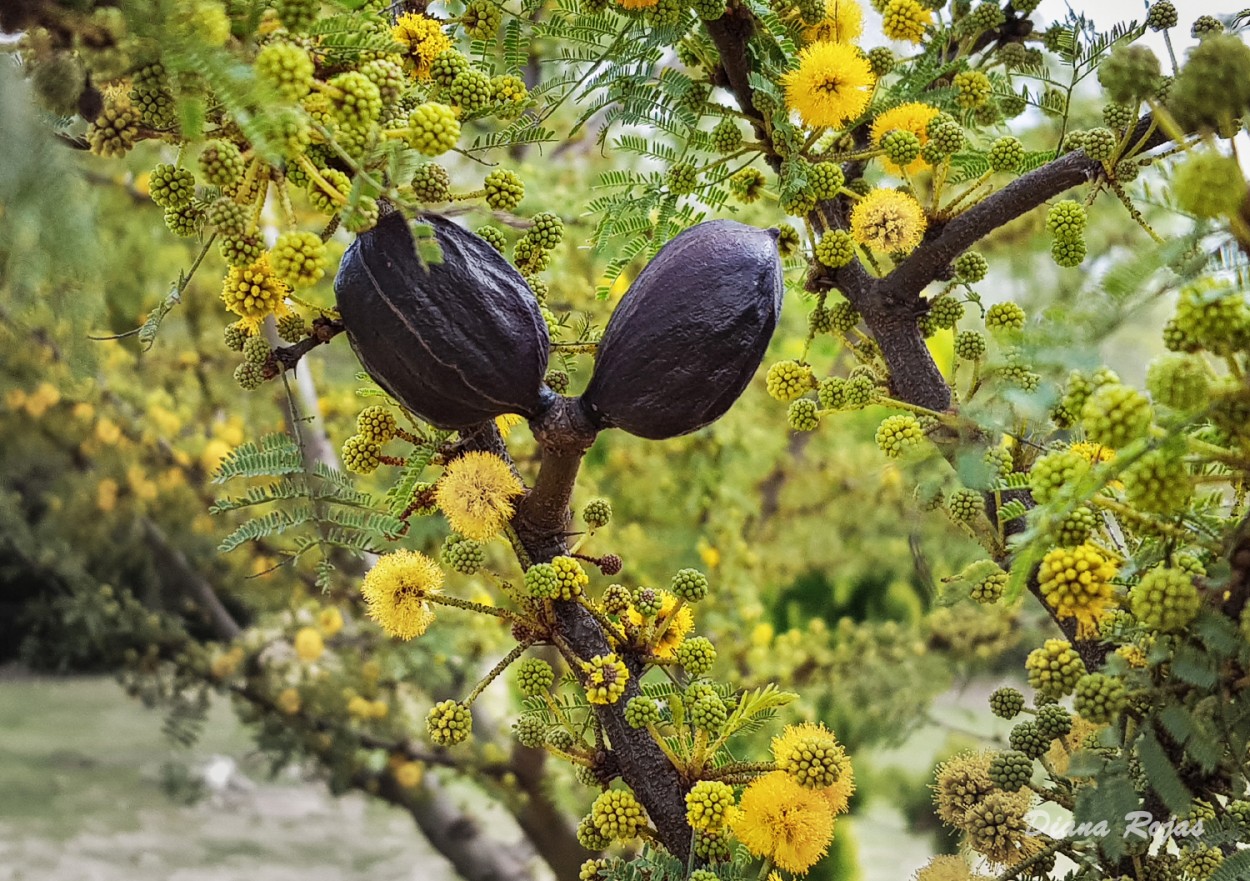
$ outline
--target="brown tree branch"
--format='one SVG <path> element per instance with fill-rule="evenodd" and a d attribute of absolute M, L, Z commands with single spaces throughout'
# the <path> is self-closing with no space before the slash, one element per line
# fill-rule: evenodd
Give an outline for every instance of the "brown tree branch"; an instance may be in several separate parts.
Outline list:
<path fill-rule="evenodd" d="M 581 460 L 598 434 L 574 399 L 555 396 L 547 410 L 531 421 L 531 429 L 542 450 L 542 464 L 533 488 L 520 504 L 511 522 L 532 562 L 545 562 L 568 551 L 566 534 L 571 520 L 570 499 Z M 689 785 L 646 731 L 632 728 L 625 723 L 624 708 L 630 699 L 641 694 L 638 678 L 643 666 L 642 659 L 624 650 L 619 653 L 631 672 L 624 695 L 615 703 L 594 708 L 611 747 L 611 759 L 646 810 L 665 848 L 683 861 L 689 854 L 691 831 L 687 823 L 684 798 Z M 555 602 L 556 627 L 561 638 L 581 660 L 611 654 L 614 650 L 595 617 L 577 602 Z M 488 422 L 461 433 L 464 446 L 493 452 L 510 462 L 509 454 L 493 422 Z"/>

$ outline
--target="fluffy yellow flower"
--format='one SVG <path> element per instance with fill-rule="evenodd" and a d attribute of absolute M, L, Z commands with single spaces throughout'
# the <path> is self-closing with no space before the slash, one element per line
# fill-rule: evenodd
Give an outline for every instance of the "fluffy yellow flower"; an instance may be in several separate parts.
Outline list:
<path fill-rule="evenodd" d="M 324 651 L 324 644 L 321 634 L 313 627 L 304 627 L 299 630 L 294 639 L 294 646 L 297 656 L 305 662 L 313 662 L 320 658 Z"/>
<path fill-rule="evenodd" d="M 654 7 L 658 5 L 658 0 L 617 0 L 617 4 L 622 8 L 628 10 L 634 10 Z"/>
<path fill-rule="evenodd" d="M 816 42 L 800 51 L 798 68 L 782 77 L 788 107 L 797 112 L 805 124 L 812 127 L 837 127 L 860 115 L 868 105 L 876 80 L 867 61 L 853 45 L 834 42 Z"/>
<path fill-rule="evenodd" d="M 886 111 L 878 115 L 870 129 L 873 146 L 879 146 L 882 138 L 891 131 L 909 131 L 917 134 L 922 148 L 928 141 L 927 126 L 941 112 L 936 108 L 920 102 L 909 102 Z M 899 176 L 903 173 L 916 174 L 929 166 L 922 158 L 918 158 L 903 169 L 883 156 L 881 160 L 883 166 L 888 173 Z"/>
<path fill-rule="evenodd" d="M 886 253 L 909 253 L 920 244 L 927 226 L 927 221 L 923 209 L 913 196 L 896 191 L 878 188 L 871 191 L 856 203 L 851 216 L 852 235 L 858 243 Z"/>
<path fill-rule="evenodd" d="M 366 612 L 388 635 L 406 640 L 423 634 L 435 617 L 426 600 L 428 595 L 441 589 L 443 574 L 440 568 L 428 557 L 418 552 L 400 550 L 381 557 L 365 577 L 361 587 L 361 594 L 366 603 Z"/>
<path fill-rule="evenodd" d="M 656 632 L 663 630 L 663 634 L 654 647 L 654 654 L 659 658 L 667 659 L 673 657 L 678 647 L 693 628 L 694 624 L 693 612 L 688 604 L 682 604 L 680 609 L 676 610 L 678 603 L 677 597 L 670 593 L 662 591 L 661 609 L 656 616 Z M 634 625 L 640 627 L 645 623 L 643 618 L 632 606 L 627 613 L 627 618 Z M 672 617 L 675 610 L 677 617 Z"/>
<path fill-rule="evenodd" d="M 514 513 L 513 499 L 524 492 L 524 486 L 505 461 L 498 456 L 487 452 L 474 451 L 459 457 L 447 465 L 436 489 L 435 500 L 438 507 L 444 512 L 454 531 L 466 537 L 485 542 L 497 535 Z"/>
<path fill-rule="evenodd" d="M 834 816 L 827 802 L 819 793 L 801 786 L 783 771 L 775 771 L 757 778 L 744 789 L 732 825 L 733 833 L 752 854 L 770 859 L 781 869 L 796 874 L 805 873 L 826 853 L 833 837 Z"/>
<path fill-rule="evenodd" d="M 451 41 L 443 32 L 438 22 L 423 15 L 412 13 L 406 13 L 398 18 L 392 30 L 392 35 L 395 41 L 404 47 L 405 63 L 409 65 L 415 77 L 420 80 L 430 80 L 432 62 L 442 52 L 452 47 Z"/>
<path fill-rule="evenodd" d="M 932 22 L 932 11 L 916 0 L 889 0 L 882 10 L 883 18 L 883 32 L 890 39 L 919 43 L 925 32 Z"/>
<path fill-rule="evenodd" d="M 825 16 L 822 21 L 805 29 L 804 38 L 808 43 L 823 42 L 852 43 L 862 35 L 863 27 L 863 13 L 859 3 L 854 0 L 825 0 Z"/>
<path fill-rule="evenodd" d="M 855 788 L 853 769 L 849 758 L 834 734 L 822 724 L 803 723 L 785 727 L 780 735 L 774 737 L 771 742 L 771 750 L 777 767 L 789 774 L 802 784 L 819 792 L 827 801 L 834 814 L 845 812 Z M 826 785 L 819 785 L 829 780 L 833 782 Z"/>

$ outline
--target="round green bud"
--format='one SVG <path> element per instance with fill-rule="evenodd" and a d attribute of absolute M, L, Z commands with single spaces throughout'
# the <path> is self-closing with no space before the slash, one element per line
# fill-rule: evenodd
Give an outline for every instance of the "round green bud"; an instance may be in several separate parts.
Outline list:
<path fill-rule="evenodd" d="M 989 706 L 994 715 L 1007 720 L 1012 719 L 1022 711 L 1025 701 L 1023 694 L 1016 689 L 1008 687 L 998 689 L 991 694 L 989 700 Z"/>
<path fill-rule="evenodd" d="M 1014 792 L 1028 785 L 1032 776 L 1033 758 L 1020 751 L 1010 750 L 995 754 L 989 768 L 989 776 L 994 785 L 1007 792 Z"/>
<path fill-rule="evenodd" d="M 1153 31 L 1160 31 L 1174 27 L 1178 24 L 1178 15 L 1175 5 L 1169 0 L 1159 0 L 1150 5 L 1146 19 L 1146 25 Z"/>
<path fill-rule="evenodd" d="M 790 403 L 787 414 L 787 422 L 792 430 L 802 432 L 814 431 L 819 425 L 819 417 L 817 411 L 817 403 L 811 399 L 806 397 L 797 399 Z"/>
<path fill-rule="evenodd" d="M 678 663 L 693 677 L 702 677 L 710 673 L 716 659 L 717 654 L 712 642 L 704 637 L 692 637 L 682 641 L 675 650 L 675 657 Z"/>
<path fill-rule="evenodd" d="M 988 261 L 981 253 L 974 251 L 966 251 L 953 261 L 952 266 L 959 280 L 966 283 L 972 284 L 982 281 L 988 272 Z"/>
<path fill-rule="evenodd" d="M 762 194 L 766 183 L 766 178 L 761 170 L 751 167 L 746 167 L 735 173 L 730 179 L 729 185 L 731 193 L 742 202 L 749 204 L 758 200 Z"/>
<path fill-rule="evenodd" d="M 1026 318 L 1024 311 L 1019 305 L 1012 302 L 1006 302 L 992 305 L 985 316 L 985 327 L 992 332 L 1015 332 L 1023 330 Z"/>
<path fill-rule="evenodd" d="M 1122 384 L 1110 383 L 1100 387 L 1090 396 L 1082 410 L 1081 416 L 1082 426 L 1088 439 L 1095 443 L 1115 449 L 1119 449 L 1148 433 L 1153 420 L 1153 413 L 1148 399 L 1138 391 Z"/>
<path fill-rule="evenodd" d="M 1030 760 L 1040 757 L 1049 749 L 1050 739 L 1043 736 L 1035 722 L 1027 721 L 1016 725 L 1009 733 L 1009 742 L 1012 750 L 1023 754 Z"/>
<path fill-rule="evenodd" d="M 979 332 L 969 330 L 958 333 L 955 339 L 954 349 L 957 356 L 963 360 L 974 361 L 982 359 L 985 355 L 987 350 L 987 343 L 985 335 Z"/>
<path fill-rule="evenodd" d="M 631 728 L 640 729 L 652 724 L 657 724 L 661 718 L 660 708 L 654 699 L 644 696 L 638 696 L 629 700 L 625 708 L 625 721 Z"/>
<path fill-rule="evenodd" d="M 739 149 L 744 141 L 740 128 L 734 119 L 726 117 L 715 126 L 711 133 L 712 148 L 718 153 L 727 154 L 732 153 Z"/>
<path fill-rule="evenodd" d="M 1052 258 L 1057 265 L 1064 268 L 1075 268 L 1083 262 L 1087 253 L 1085 239 L 1063 239 L 1057 238 L 1052 242 L 1051 253 Z"/>
<path fill-rule="evenodd" d="M 491 78 L 487 73 L 471 68 L 466 68 L 460 72 L 447 91 L 447 97 L 466 114 L 472 114 L 487 107 L 492 100 Z"/>
<path fill-rule="evenodd" d="M 1025 152 L 1023 144 L 1016 138 L 1011 136 L 1006 136 L 996 139 L 991 145 L 986 157 L 992 171 L 1000 172 L 1017 172 L 1022 166 L 1025 159 Z"/>
<path fill-rule="evenodd" d="M 709 587 L 708 578 L 701 571 L 691 568 L 685 568 L 680 570 L 673 576 L 670 588 L 672 593 L 679 598 L 688 602 L 700 602 L 707 594 Z"/>
<path fill-rule="evenodd" d="M 1067 641 L 1060 639 L 1048 639 L 1042 647 L 1034 650 L 1026 658 L 1026 667 L 1029 685 L 1041 693 L 1057 699 L 1073 691 L 1079 678 L 1086 674 L 1086 668 L 1080 656 Z"/>
<path fill-rule="evenodd" d="M 1176 170 L 1172 191 L 1179 207 L 1201 218 L 1214 218 L 1238 214 L 1246 195 L 1247 186 L 1239 164 L 1236 159 L 1213 150 L 1194 150 L 1189 153 L 1184 161 Z"/>
<path fill-rule="evenodd" d="M 1076 684 L 1074 695 L 1074 708 L 1077 714 L 1088 721 L 1098 725 L 1112 722 L 1127 706 L 1128 700 L 1127 690 L 1122 680 L 1104 673 L 1091 673 L 1081 677 Z"/>
<path fill-rule="evenodd" d="M 341 452 L 341 456 L 345 469 L 353 473 L 364 474 L 372 473 L 380 465 L 381 447 L 375 440 L 358 434 L 350 437 L 344 442 Z"/>
<path fill-rule="evenodd" d="M 879 145 L 883 151 L 885 158 L 895 165 L 902 167 L 908 166 L 920 156 L 921 144 L 919 137 L 914 132 L 907 130 L 894 130 L 886 133 L 882 138 Z"/>
<path fill-rule="evenodd" d="M 264 380 L 263 370 L 261 366 L 249 361 L 245 361 L 236 368 L 233 375 L 236 382 L 242 389 L 250 391 L 260 387 Z"/>
<path fill-rule="evenodd" d="M 1205 404 L 1211 388 L 1211 375 L 1202 359 L 1186 354 L 1169 354 L 1161 357 L 1152 362 L 1147 372 L 1146 387 L 1153 399 L 1164 406 L 1183 411 L 1197 410 Z"/>
<path fill-rule="evenodd" d="M 1193 491 L 1190 475 L 1184 460 L 1178 455 L 1170 451 L 1156 449 L 1147 453 L 1128 466 L 1122 474 L 1125 495 L 1130 504 L 1142 511 L 1167 515 L 1174 515 L 1184 511 L 1188 507 Z"/>
<path fill-rule="evenodd" d="M 526 658 L 518 665 L 515 676 L 518 688 L 524 696 L 536 696 L 546 693 L 551 687 L 554 682 L 554 670 L 546 661 L 536 658 Z"/>
<path fill-rule="evenodd" d="M 463 742 L 472 734 L 472 718 L 468 705 L 452 700 L 444 700 L 434 705 L 426 716 L 427 733 L 431 741 L 438 746 L 450 746 Z"/>
<path fill-rule="evenodd" d="M 897 458 L 918 449 L 925 439 L 924 432 L 918 419 L 910 413 L 891 415 L 881 422 L 875 434 L 875 440 L 879 448 L 890 458 Z"/>
<path fill-rule="evenodd" d="M 669 191 L 676 195 L 687 195 L 693 193 L 698 188 L 699 171 L 695 166 L 689 163 L 679 163 L 672 166 L 669 170 L 666 178 Z"/>
<path fill-rule="evenodd" d="M 242 347 L 242 351 L 245 361 L 258 366 L 264 365 L 270 359 L 271 351 L 268 341 L 259 336 L 252 336 L 247 339 Z"/>
<path fill-rule="evenodd" d="M 524 185 L 519 177 L 512 171 L 505 169 L 496 169 L 488 174 L 484 180 L 485 198 L 488 205 L 492 210 L 498 211 L 509 212 L 516 208 L 523 199 L 525 191 Z"/>
<path fill-rule="evenodd" d="M 1201 605 L 1201 598 L 1190 573 L 1179 569 L 1156 567 L 1145 574 L 1129 593 L 1129 606 L 1135 618 L 1144 626 L 1152 630 L 1165 633 L 1181 632 L 1189 626 L 1197 615 Z"/>
<path fill-rule="evenodd" d="M 408 142 L 411 147 L 426 156 L 436 156 L 451 150 L 459 140 L 461 128 L 453 107 L 437 102 L 427 102 L 413 109 L 408 118 Z M 489 187 L 487 199 L 490 203 Z"/>
<path fill-rule="evenodd" d="M 1083 150 L 1090 159 L 1101 162 L 1111 160 L 1115 154 L 1119 139 L 1114 132 L 1107 128 L 1093 128 L 1086 132 L 1083 142 Z"/>
<path fill-rule="evenodd" d="M 1039 707 L 1035 720 L 1042 735 L 1051 740 L 1066 736 L 1071 732 L 1073 725 L 1072 717 L 1066 708 L 1056 703 L 1048 703 Z"/>
<path fill-rule="evenodd" d="M 766 387 L 769 395 L 778 401 L 789 402 L 803 395 L 815 385 L 815 380 L 810 367 L 790 359 L 774 363 L 769 369 L 766 376 Z"/>
<path fill-rule="evenodd" d="M 237 146 L 228 141 L 216 140 L 209 142 L 201 153 L 199 159 L 199 167 L 206 184 L 223 189 L 232 188 L 243 175 L 245 163 Z"/>
<path fill-rule="evenodd" d="M 444 563 L 452 570 L 464 575 L 474 575 L 485 565 L 485 545 L 481 542 L 458 535 L 454 533 L 448 536 L 442 548 L 441 557 Z"/>

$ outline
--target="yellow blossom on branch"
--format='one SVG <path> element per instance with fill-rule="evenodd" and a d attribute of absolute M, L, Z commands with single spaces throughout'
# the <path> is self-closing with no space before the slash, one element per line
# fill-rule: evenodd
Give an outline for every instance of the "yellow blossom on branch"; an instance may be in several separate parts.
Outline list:
<path fill-rule="evenodd" d="M 869 63 L 854 45 L 835 42 L 816 42 L 803 49 L 799 56 L 799 67 L 783 76 L 787 106 L 798 113 L 805 124 L 812 127 L 838 127 L 862 114 L 869 102 L 876 80 Z"/>
<path fill-rule="evenodd" d="M 392 32 L 393 39 L 402 46 L 406 65 L 408 65 L 417 79 L 425 81 L 431 78 L 431 66 L 435 58 L 445 50 L 452 48 L 451 40 L 444 34 L 439 22 L 426 16 L 414 13 L 406 13 L 398 18 Z"/>
<path fill-rule="evenodd" d="M 513 499 L 524 492 L 523 484 L 503 459 L 491 453 L 473 451 L 457 458 L 447 465 L 436 489 L 435 502 L 447 517 L 454 531 L 477 541 L 486 541 L 498 534 L 514 513 Z"/>
<path fill-rule="evenodd" d="M 774 771 L 759 777 L 746 787 L 739 802 L 739 809 L 732 822 L 732 829 L 736 837 L 752 854 L 772 860 L 780 869 L 797 874 L 805 873 L 826 853 L 833 837 L 834 815 L 827 801 L 816 791 L 804 787 L 783 771 Z"/>
<path fill-rule="evenodd" d="M 407 550 L 400 550 L 383 556 L 365 576 L 361 589 L 361 594 L 366 603 L 366 612 L 388 635 L 406 640 L 423 634 L 435 617 L 427 601 L 428 595 L 441 589 L 443 574 L 440 568 L 424 554 Z"/>
<path fill-rule="evenodd" d="M 913 196 L 897 191 L 877 188 L 871 191 L 856 203 L 852 211 L 851 219 L 852 235 L 858 243 L 880 252 L 908 254 L 920 244 L 927 226 L 927 220 L 923 209 Z"/>

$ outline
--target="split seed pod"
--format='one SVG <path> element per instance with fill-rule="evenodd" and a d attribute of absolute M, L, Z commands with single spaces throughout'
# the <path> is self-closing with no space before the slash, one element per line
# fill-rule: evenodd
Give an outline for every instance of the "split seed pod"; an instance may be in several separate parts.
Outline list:
<path fill-rule="evenodd" d="M 599 345 L 594 373 L 580 401 L 590 420 L 600 428 L 617 427 L 642 438 L 663 439 L 695 431 L 722 416 L 744 391 L 760 364 L 779 317 L 783 291 L 782 268 L 777 246 L 778 230 L 764 230 L 728 220 L 716 220 L 693 226 L 666 244 L 640 274 L 613 313 Z"/>
<path fill-rule="evenodd" d="M 432 226 L 441 252 L 441 262 L 421 264 L 408 223 L 398 212 L 384 216 L 374 228 L 358 236 L 344 254 L 334 285 L 341 317 L 350 342 L 364 368 L 377 383 L 411 412 L 442 429 L 461 429 L 512 412 L 531 418 L 538 413 L 551 342 L 537 300 L 517 270 L 489 243 L 439 215 L 427 215 L 420 219 Z"/>

